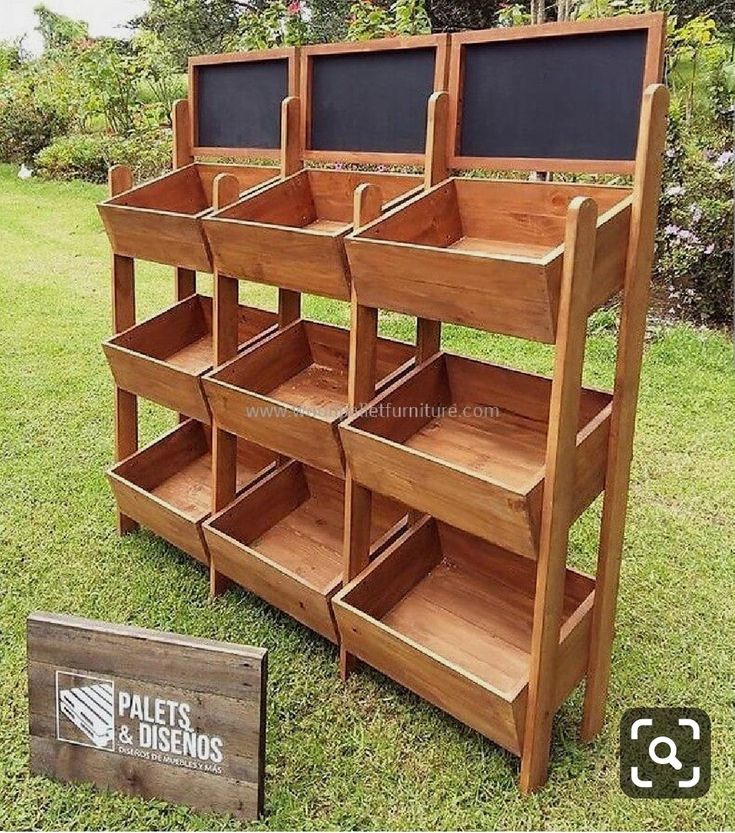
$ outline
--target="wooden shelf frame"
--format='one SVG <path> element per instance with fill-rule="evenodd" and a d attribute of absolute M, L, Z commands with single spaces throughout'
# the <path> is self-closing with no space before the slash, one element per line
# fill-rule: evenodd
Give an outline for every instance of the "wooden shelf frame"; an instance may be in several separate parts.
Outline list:
<path fill-rule="evenodd" d="M 116 515 L 118 532 L 122 535 L 137 529 L 139 523 L 120 506 L 135 506 L 137 517 L 150 520 L 155 528 L 172 531 L 168 537 L 197 558 L 209 562 L 201 531 L 196 532 L 188 549 L 185 538 L 161 517 L 167 510 L 158 499 L 147 500 L 145 491 L 124 482 L 124 476 L 117 473 L 119 465 L 136 468 L 135 456 L 139 448 L 138 395 L 178 411 L 180 427 L 193 417 L 203 423 L 210 423 L 209 409 L 201 387 L 201 375 L 218 363 L 216 301 L 197 294 L 197 272 L 192 265 L 210 268 L 200 254 L 192 260 L 191 246 L 184 247 L 185 266 L 174 266 L 174 304 L 147 321 L 136 324 L 135 258 L 115 251 L 117 237 L 112 235 L 111 289 L 113 336 L 104 345 L 115 371 L 114 400 L 114 465 L 109 474 L 118 495 Z M 298 158 L 298 149 L 292 148 L 297 135 L 298 98 L 287 97 L 281 105 L 281 165 L 277 168 L 208 164 L 202 168 L 207 190 L 212 190 L 212 206 L 223 207 L 225 203 L 217 202 L 221 179 L 229 184 L 228 199 L 235 203 L 242 189 L 242 174 L 248 179 L 263 171 L 263 182 L 272 181 L 274 175 L 283 176 L 287 161 Z M 239 306 L 236 291 L 234 298 L 234 351 L 242 348 L 243 335 L 248 344 L 268 335 L 276 326 L 296 320 L 300 314 L 300 294 L 282 290 L 278 294 L 278 313 Z M 174 175 L 190 170 L 189 176 L 197 176 L 190 99 L 176 101 L 172 111 L 173 136 L 172 159 Z M 178 237 L 192 236 L 198 248 L 204 239 L 199 224 L 204 212 L 198 210 L 188 215 L 153 210 Z M 111 200 L 122 199 L 129 192 L 134 193 L 132 172 L 128 166 L 116 165 L 109 169 L 108 186 Z M 196 332 L 171 334 L 155 332 L 159 322 L 183 317 L 195 323 Z M 155 254 L 163 244 L 155 232 L 150 234 L 152 249 L 142 251 L 155 262 L 177 263 L 177 256 Z M 214 464 L 218 430 L 213 425 L 207 457 L 212 489 L 215 485 Z M 233 489 L 242 489 L 237 441 L 232 446 Z M 191 349 L 191 355 L 175 360 L 171 361 L 166 342 Z M 174 508 L 169 510 L 185 526 L 193 521 Z M 297 64 L 295 52 L 290 62 L 297 90 Z M 212 358 L 204 364 L 202 350 L 210 349 Z M 262 332 L 253 332 L 253 322 L 261 322 Z M 193 523 L 199 531 L 203 517 L 197 517 Z M 109 200 L 99 206 L 102 214 L 108 209 Z M 128 349 L 133 341 L 139 349 Z M 172 432 L 159 439 L 166 442 Z"/>
<path fill-rule="evenodd" d="M 555 361 L 548 402 L 548 423 L 538 537 L 528 554 L 537 559 L 526 700 L 520 726 L 518 713 L 512 710 L 515 732 L 505 736 L 505 745 L 521 756 L 521 790 L 531 793 L 547 780 L 553 716 L 559 707 L 559 657 L 564 589 L 570 526 L 579 513 L 574 486 L 577 437 L 587 322 L 591 309 L 599 207 L 590 195 L 581 195 L 570 200 L 566 215 L 556 323 L 541 339 L 555 344 Z M 594 593 L 590 597 L 584 637 L 576 647 L 581 657 L 590 656 L 583 674 L 587 682 L 582 735 L 589 740 L 602 726 L 609 675 L 612 637 L 632 451 L 633 429 L 642 354 L 669 95 L 664 86 L 652 83 L 643 93 L 632 193 L 625 206 L 630 233 L 615 236 L 625 250 L 622 307 L 615 386 L 609 408 L 603 516 Z M 360 592 L 360 579 L 377 570 L 377 561 L 368 570 L 372 491 L 355 480 L 348 454 L 347 478 L 349 494 L 345 540 L 346 587 L 335 598 L 338 620 L 344 624 L 341 663 L 343 677 L 355 666 L 351 649 L 374 661 L 377 666 L 432 699 L 425 686 L 407 671 L 403 674 L 377 649 L 381 632 L 362 627 L 363 642 L 348 629 L 356 614 L 349 604 L 350 596 Z M 354 348 L 350 382 L 355 405 L 376 404 L 374 346 L 376 336 L 377 308 L 360 302 L 359 284 L 353 283 L 352 316 Z M 466 695 L 466 675 L 434 666 L 432 672 L 442 676 L 441 706 L 455 712 Z M 380 196 L 366 186 L 355 196 L 361 227 L 377 217 L 370 207 L 380 204 Z M 410 506 L 426 506 L 424 479 L 413 487 L 423 493 L 412 501 L 410 479 L 400 491 L 400 498 Z M 480 531 L 471 505 L 466 509 L 465 529 Z M 457 491 L 455 520 L 461 519 L 467 491 Z M 479 729 L 503 743 L 499 722 Z M 417 293 L 414 305 L 401 304 L 399 312 L 426 311 Z M 345 440 L 359 414 L 341 426 Z M 391 309 L 391 292 L 385 291 L 380 307 Z M 393 389 L 400 392 L 405 383 L 398 381 Z M 420 518 L 413 512 L 414 531 Z M 538 337 L 540 333 L 526 332 L 527 337 Z"/>

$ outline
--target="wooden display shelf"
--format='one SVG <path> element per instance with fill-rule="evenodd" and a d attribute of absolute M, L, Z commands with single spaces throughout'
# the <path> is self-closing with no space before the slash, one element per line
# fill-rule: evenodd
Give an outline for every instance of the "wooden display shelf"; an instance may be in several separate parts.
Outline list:
<path fill-rule="evenodd" d="M 237 177 L 241 195 L 272 180 L 279 174 L 275 167 L 193 163 L 99 203 L 98 208 L 107 232 L 113 252 L 119 255 L 168 264 L 197 271 L 212 272 L 212 264 L 207 244 L 201 225 L 202 218 L 212 210 L 214 178 L 219 174 L 227 173 Z"/>
<path fill-rule="evenodd" d="M 149 319 L 128 329 L 104 342 L 103 347 L 117 386 L 121 389 L 158 403 L 205 423 L 210 423 L 210 415 L 201 382 L 201 376 L 213 368 L 212 317 L 212 298 L 201 295 L 192 295 Z M 242 348 L 270 332 L 276 325 L 276 313 L 244 306 L 238 306 L 238 342 Z"/>
<path fill-rule="evenodd" d="M 205 219 L 204 226 L 215 266 L 223 274 L 250 279 L 282 288 L 345 300 L 350 299 L 350 281 L 344 249 L 344 237 L 352 230 L 354 190 L 363 183 L 374 184 L 380 188 L 383 203 L 389 205 L 412 193 L 422 185 L 422 178 L 412 175 L 353 171 L 308 169 L 270 185 Z"/>
<path fill-rule="evenodd" d="M 336 595 L 333 606 L 343 646 L 351 653 L 516 754 L 521 754 L 528 692 L 536 571 L 536 564 L 426 516 L 382 552 L 364 572 Z M 559 646 L 554 671 L 554 710 L 585 675 L 594 589 L 594 580 L 567 568 Z"/>
<path fill-rule="evenodd" d="M 593 279 L 587 309 L 593 309 L 622 288 L 629 232 L 632 199 L 630 189 L 576 184 L 541 183 L 453 178 L 443 182 L 404 203 L 346 238 L 346 248 L 358 302 L 364 306 L 381 308 L 547 342 L 555 341 L 564 248 L 564 233 L 568 203 L 576 196 L 591 196 L 599 206 Z"/>
<path fill-rule="evenodd" d="M 265 338 L 204 378 L 204 388 L 213 417 L 220 428 L 336 475 L 343 475 L 344 461 L 337 425 L 347 414 L 348 393 L 349 330 L 311 321 L 299 320 Z M 378 380 L 393 379 L 413 360 L 414 347 L 406 343 L 380 338 L 377 343 L 377 376 Z"/>
<path fill-rule="evenodd" d="M 200 525 L 211 513 L 211 450 L 210 429 L 195 420 L 187 420 L 152 443 L 114 466 L 107 473 L 120 512 L 156 533 L 203 563 L 208 565 L 209 559 Z M 272 452 L 240 439 L 238 443 L 237 470 L 237 489 L 241 490 L 267 471 L 277 458 Z"/>
<path fill-rule="evenodd" d="M 351 473 L 357 482 L 524 556 L 536 558 L 544 481 L 551 379 L 449 354 L 438 354 L 400 379 L 339 427 Z M 580 403 L 574 467 L 574 517 L 578 516 L 603 489 L 607 458 L 611 394 L 583 388 Z"/>
<path fill-rule="evenodd" d="M 247 490 L 232 504 L 204 524 L 204 534 L 215 569 L 332 641 L 337 642 L 338 638 L 331 607 L 331 598 L 342 585 L 345 481 L 295 461 L 290 461 Z M 400 530 L 406 510 L 387 499 L 377 499 L 373 511 L 373 541 L 379 545 Z"/>

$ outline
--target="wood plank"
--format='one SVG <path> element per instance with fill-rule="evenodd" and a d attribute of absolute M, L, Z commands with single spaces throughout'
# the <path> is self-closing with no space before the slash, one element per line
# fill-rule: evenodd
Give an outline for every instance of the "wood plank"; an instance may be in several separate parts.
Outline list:
<path fill-rule="evenodd" d="M 658 207 L 669 95 L 665 87 L 656 84 L 645 91 L 639 136 L 629 242 L 627 256 L 611 422 L 603 510 L 597 568 L 597 587 L 591 630 L 588 675 L 581 737 L 589 739 L 600 731 L 603 721 L 609 682 L 614 623 L 626 516 L 636 412 L 643 351 Z"/>
<path fill-rule="evenodd" d="M 574 465 L 582 373 L 586 338 L 587 312 L 586 303 L 593 270 L 597 206 L 590 198 L 581 197 L 571 201 L 565 239 L 565 257 L 550 408 L 546 458 L 546 473 L 540 531 L 528 698 L 521 770 L 521 790 L 529 793 L 542 785 L 547 777 L 556 685 L 555 680 L 561 624 L 569 533 L 574 511 Z"/>
<path fill-rule="evenodd" d="M 262 649 L 54 614 L 36 613 L 29 617 L 27 626 L 30 742 L 30 766 L 32 773 L 68 781 L 90 782 L 100 788 L 179 803 L 198 809 L 235 814 L 242 818 L 253 818 L 262 811 L 267 653 Z M 94 704 L 96 719 L 111 734 L 93 745 L 81 723 L 59 709 L 59 691 L 76 694 L 78 703 Z M 88 693 L 91 682 L 104 684 L 104 693 Z M 154 728 L 161 744 L 148 743 L 144 728 L 152 738 Z M 173 745 L 178 731 L 179 747 L 164 744 L 164 729 Z M 183 741 L 194 733 L 196 751 Z M 214 738 L 218 739 L 217 755 L 203 749 L 214 749 Z M 135 698 L 140 698 L 140 711 L 133 707 Z M 123 727 L 129 731 L 129 742 L 123 738 Z M 111 723 L 106 722 L 109 704 Z"/>

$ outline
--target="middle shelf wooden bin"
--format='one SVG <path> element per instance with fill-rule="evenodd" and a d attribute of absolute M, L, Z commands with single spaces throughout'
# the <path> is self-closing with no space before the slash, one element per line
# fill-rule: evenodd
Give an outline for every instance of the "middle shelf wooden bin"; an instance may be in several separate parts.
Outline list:
<path fill-rule="evenodd" d="M 212 320 L 212 301 L 210 297 L 196 294 L 184 299 L 156 315 L 103 342 L 103 348 L 118 387 L 206 423 L 211 420 L 201 381 L 201 376 L 213 367 Z M 240 305 L 238 312 L 238 340 L 240 349 L 275 329 L 278 317 L 272 312 Z"/>
<path fill-rule="evenodd" d="M 336 475 L 344 475 L 344 462 L 337 425 L 345 417 L 348 401 L 349 331 L 343 328 L 306 320 L 300 320 L 272 334 L 203 378 L 203 383 L 214 420 L 221 428 Z M 380 384 L 407 369 L 414 356 L 414 347 L 406 343 L 380 338 L 377 349 L 377 374 Z"/>
<path fill-rule="evenodd" d="M 218 571 L 332 641 L 337 642 L 338 638 L 331 606 L 332 595 L 342 586 L 345 481 L 297 461 L 290 461 L 248 489 L 232 504 L 206 522 L 203 529 L 213 565 Z M 377 496 L 374 502 L 372 521 L 372 536 L 374 551 L 403 529 L 406 509 L 393 501 Z"/>
<path fill-rule="evenodd" d="M 387 546 L 368 568 L 334 597 L 333 606 L 343 646 L 350 652 L 516 754 L 521 754 L 527 700 L 536 574 L 536 562 L 511 553 L 427 516 Z M 554 708 L 558 706 L 585 675 L 595 580 L 567 568 L 558 655 L 554 668 Z"/>
<path fill-rule="evenodd" d="M 282 288 L 343 300 L 350 300 L 350 283 L 343 238 L 352 230 L 354 190 L 361 184 L 367 183 L 379 186 L 384 204 L 389 207 L 421 188 L 422 178 L 416 175 L 338 170 L 304 169 L 259 191 L 206 218 L 203 223 L 216 268 L 223 274 L 243 277 Z"/>
<path fill-rule="evenodd" d="M 212 506 L 212 475 L 211 428 L 190 418 L 152 443 L 113 466 L 108 472 L 108 477 L 120 511 L 205 564 L 210 563 L 201 529 L 202 522 L 210 515 Z M 238 492 L 266 473 L 275 464 L 277 456 L 272 451 L 238 439 L 236 474 Z"/>
<path fill-rule="evenodd" d="M 551 379 L 442 352 L 412 370 L 339 426 L 344 449 L 353 477 L 358 483 L 522 555 L 536 558 L 545 472 L 545 458 L 551 387 Z M 594 500 L 604 486 L 611 405 L 611 394 L 584 388 L 581 394 L 575 465 L 574 509 L 576 518 Z"/>

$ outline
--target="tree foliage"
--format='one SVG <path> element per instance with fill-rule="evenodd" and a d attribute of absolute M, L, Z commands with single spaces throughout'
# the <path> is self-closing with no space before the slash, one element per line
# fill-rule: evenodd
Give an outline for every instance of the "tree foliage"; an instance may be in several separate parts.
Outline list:
<path fill-rule="evenodd" d="M 61 14 L 53 11 L 43 4 L 39 4 L 33 8 L 38 21 L 36 29 L 41 35 L 44 43 L 44 50 L 49 51 L 62 49 L 77 41 L 89 38 L 89 29 L 87 23 Z"/>

